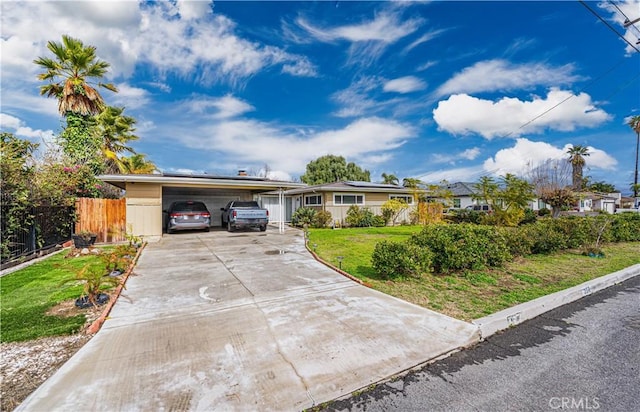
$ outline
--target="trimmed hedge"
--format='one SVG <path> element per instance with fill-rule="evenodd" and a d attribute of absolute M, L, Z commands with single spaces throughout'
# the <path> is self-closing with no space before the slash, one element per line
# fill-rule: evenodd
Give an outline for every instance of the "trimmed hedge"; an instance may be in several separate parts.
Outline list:
<path fill-rule="evenodd" d="M 498 266 L 512 258 L 503 231 L 491 226 L 464 224 L 458 225 L 437 225 L 427 226 L 419 233 L 412 236 L 409 242 L 417 246 L 430 249 L 433 253 L 433 267 L 436 272 L 443 273 L 468 269 L 481 269 L 487 266 Z"/>
<path fill-rule="evenodd" d="M 471 269 L 476 270 L 493 266 L 499 266 L 516 256 L 524 256 L 532 254 L 547 254 L 566 249 L 580 248 L 587 250 L 608 242 L 625 242 L 640 241 L 640 213 L 625 213 L 613 215 L 603 214 L 598 216 L 582 217 L 577 216 L 541 219 L 534 223 L 512 228 L 469 224 L 439 224 L 425 226 L 421 232 L 413 235 L 406 243 L 379 242 L 372 256 L 374 269 L 384 278 L 392 278 L 398 276 L 408 276 L 428 272 L 424 265 L 428 257 L 429 265 L 435 273 L 446 273 Z"/>

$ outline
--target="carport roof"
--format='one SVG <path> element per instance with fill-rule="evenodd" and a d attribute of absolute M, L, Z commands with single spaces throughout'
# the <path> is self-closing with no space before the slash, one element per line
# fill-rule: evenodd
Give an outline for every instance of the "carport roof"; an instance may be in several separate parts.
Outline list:
<path fill-rule="evenodd" d="M 225 176 L 203 175 L 190 175 L 168 174 L 154 174 L 150 175 L 134 174 L 100 175 L 98 179 L 122 189 L 126 189 L 126 183 L 139 183 L 158 184 L 164 187 L 187 187 L 210 188 L 222 188 L 245 189 L 260 190 L 289 189 L 306 187 L 306 184 L 293 182 L 271 180 L 264 178 L 249 176 Z"/>

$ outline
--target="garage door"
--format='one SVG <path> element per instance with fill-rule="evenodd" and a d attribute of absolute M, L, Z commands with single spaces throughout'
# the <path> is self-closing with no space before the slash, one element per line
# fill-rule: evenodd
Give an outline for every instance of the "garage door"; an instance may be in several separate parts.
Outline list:
<path fill-rule="evenodd" d="M 250 190 L 209 189 L 163 187 L 162 206 L 162 210 L 166 212 L 172 202 L 189 200 L 194 201 L 201 201 L 206 205 L 211 214 L 211 221 L 212 226 L 221 226 L 221 213 L 220 208 L 224 207 L 229 201 L 238 200 L 252 200 L 252 194 Z M 163 230 L 166 229 L 166 219 L 167 215 L 163 212 Z"/>

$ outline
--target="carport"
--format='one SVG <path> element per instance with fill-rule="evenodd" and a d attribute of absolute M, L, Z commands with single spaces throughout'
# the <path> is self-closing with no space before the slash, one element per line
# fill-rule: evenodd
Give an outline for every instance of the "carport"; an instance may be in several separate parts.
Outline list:
<path fill-rule="evenodd" d="M 240 175 L 233 176 L 193 175 L 165 174 L 148 175 L 104 175 L 97 178 L 126 191 L 126 218 L 127 230 L 137 236 L 143 236 L 145 240 L 152 241 L 160 239 L 162 235 L 166 216 L 164 212 L 172 202 L 179 200 L 191 200 L 204 202 L 211 213 L 213 226 L 219 226 L 221 219 L 220 208 L 232 200 L 259 200 L 262 193 L 279 193 L 277 207 L 270 203 L 270 222 L 283 224 L 285 207 L 283 191 L 306 186 L 302 183 L 269 180 L 264 178 Z"/>

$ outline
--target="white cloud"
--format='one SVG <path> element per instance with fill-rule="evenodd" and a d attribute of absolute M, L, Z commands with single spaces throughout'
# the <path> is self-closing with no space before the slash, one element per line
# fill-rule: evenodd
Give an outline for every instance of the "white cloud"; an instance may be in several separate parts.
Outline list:
<path fill-rule="evenodd" d="M 555 160 L 567 158 L 567 151 L 573 144 L 567 144 L 562 148 L 557 147 L 545 142 L 539 142 L 531 141 L 525 138 L 519 138 L 513 147 L 500 150 L 493 157 L 486 160 L 483 165 L 485 171 L 490 174 L 501 175 L 508 173 L 519 175 L 523 175 L 526 171 L 550 159 Z M 586 165 L 589 168 L 611 170 L 615 169 L 617 161 L 605 152 L 588 145 L 590 156 L 585 157 Z"/>
<path fill-rule="evenodd" d="M 640 16 L 638 2 L 637 0 L 626 0 L 622 1 L 616 1 L 614 6 L 612 2 L 602 2 L 598 3 L 598 7 L 605 9 L 611 13 L 610 20 L 612 20 L 622 28 L 625 22 L 625 15 L 632 20 Z M 624 43 L 626 53 L 629 55 L 637 53 L 636 48 L 640 48 L 636 43 L 638 40 L 638 32 L 640 29 L 640 22 L 636 22 L 625 29 L 624 36 L 628 43 Z M 622 13 L 617 10 L 619 8 Z M 635 48 L 631 46 L 635 44 Z"/>
<path fill-rule="evenodd" d="M 341 40 L 351 42 L 348 61 L 349 64 L 361 64 L 366 65 L 376 60 L 384 51 L 390 45 L 414 32 L 423 24 L 423 19 L 413 18 L 403 21 L 400 13 L 396 10 L 387 10 L 376 14 L 373 20 L 363 21 L 361 23 L 330 28 L 320 28 L 303 18 L 297 18 L 296 24 L 317 39 L 324 42 L 333 42 Z"/>
<path fill-rule="evenodd" d="M 149 103 L 150 99 L 149 92 L 144 89 L 132 86 L 127 83 L 117 83 L 118 93 L 114 94 L 110 92 L 105 92 L 110 94 L 107 100 L 112 101 L 117 106 L 122 106 L 128 109 L 135 109 L 143 107 Z"/>
<path fill-rule="evenodd" d="M 128 78 L 138 66 L 143 64 L 152 69 L 161 77 L 171 74 L 192 78 L 204 84 L 228 82 L 234 84 L 244 81 L 264 69 L 272 66 L 287 65 L 283 72 L 297 76 L 315 75 L 315 68 L 305 57 L 288 53 L 277 47 L 252 42 L 242 38 L 235 32 L 236 24 L 225 16 L 212 14 L 210 2 L 191 1 L 138 3 L 133 1 L 111 2 L 1 2 L 2 43 L 3 53 L 2 78 L 30 78 L 36 83 L 37 68 L 32 62 L 35 57 L 49 55 L 45 42 L 52 40 L 59 42 L 63 33 L 82 39 L 84 43 L 96 46 L 99 58 L 111 63 L 110 78 Z"/>
<path fill-rule="evenodd" d="M 195 96 L 191 99 L 182 103 L 181 106 L 191 113 L 200 114 L 216 119 L 225 119 L 233 117 L 255 110 L 253 106 L 248 103 L 229 94 L 219 98 L 214 98 L 207 96 Z M 211 113 L 211 109 L 214 109 L 213 113 Z"/>
<path fill-rule="evenodd" d="M 213 2 L 211 1 L 195 0 L 197 1 L 189 0 L 178 0 L 177 5 L 179 12 L 180 16 L 184 19 L 196 19 L 204 17 L 212 13 Z"/>
<path fill-rule="evenodd" d="M 55 136 L 54 132 L 50 130 L 31 129 L 33 128 L 26 126 L 24 121 L 14 116 L 4 113 L 0 113 L 0 128 L 4 131 L 10 131 L 18 137 L 37 143 L 43 143 L 48 144 L 54 140 Z"/>
<path fill-rule="evenodd" d="M 327 154 L 343 155 L 348 159 L 357 159 L 368 162 L 360 165 L 364 167 L 387 159 L 393 149 L 399 148 L 409 139 L 415 136 L 415 131 L 411 126 L 394 121 L 374 117 L 360 119 L 349 124 L 342 128 L 300 135 L 288 127 L 273 125 L 258 121 L 245 119 L 216 121 L 212 122 L 205 118 L 195 119 L 192 115 L 188 122 L 190 134 L 176 132 L 187 128 L 187 124 L 173 124 L 164 131 L 167 138 L 178 139 L 186 146 L 197 149 L 220 153 L 223 158 L 232 158 L 239 164 L 260 166 L 266 164 L 276 170 L 292 173 L 304 171 L 307 162 Z M 194 128 L 193 124 L 201 125 Z"/>
<path fill-rule="evenodd" d="M 471 93 L 497 91 L 508 91 L 533 88 L 537 86 L 556 86 L 569 84 L 582 78 L 573 74 L 574 68 L 571 64 L 553 68 L 541 63 L 535 63 L 516 65 L 500 59 L 494 60 L 482 61 L 464 69 L 440 86 L 435 93 L 436 96 L 443 96 L 456 93 Z"/>
<path fill-rule="evenodd" d="M 474 181 L 483 175 L 484 171 L 481 165 L 479 166 L 464 167 L 458 168 L 454 168 L 443 170 L 439 170 L 426 173 L 419 176 L 417 178 L 426 183 L 431 184 L 437 184 L 443 181 L 451 183 L 462 181 Z"/>
<path fill-rule="evenodd" d="M 438 62 L 436 61 L 428 61 L 417 67 L 416 68 L 415 70 L 419 72 L 422 71 L 426 70 L 438 64 Z"/>
<path fill-rule="evenodd" d="M 409 93 L 425 89 L 427 86 L 425 82 L 418 78 L 414 76 L 407 76 L 399 78 L 387 81 L 384 85 L 382 89 L 386 92 Z"/>
<path fill-rule="evenodd" d="M 438 164 L 445 163 L 449 163 L 453 164 L 457 161 L 462 160 L 475 160 L 480 154 L 480 149 L 476 147 L 473 147 L 458 153 L 448 154 L 434 154 L 430 157 L 432 162 Z"/>
<path fill-rule="evenodd" d="M 465 94 L 458 94 L 450 96 L 447 100 L 440 101 L 433 111 L 434 118 L 440 130 L 455 134 L 462 135 L 477 133 L 488 139 L 510 136 L 516 137 L 524 133 L 540 133 L 546 130 L 572 131 L 579 127 L 596 127 L 611 118 L 604 110 L 595 107 L 589 95 L 585 93 L 575 95 L 571 92 L 552 88 L 545 98 L 534 96 L 531 101 L 522 101 L 516 98 L 509 98 L 505 97 L 497 101 L 484 100 Z M 524 125 L 547 111 L 551 110 L 525 127 Z"/>
<path fill-rule="evenodd" d="M 446 29 L 443 29 L 439 30 L 435 30 L 424 34 L 410 44 L 406 47 L 405 46 L 404 52 L 406 53 L 413 49 L 419 45 L 432 40 L 436 38 L 446 31 Z"/>

